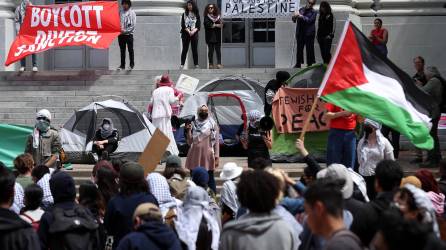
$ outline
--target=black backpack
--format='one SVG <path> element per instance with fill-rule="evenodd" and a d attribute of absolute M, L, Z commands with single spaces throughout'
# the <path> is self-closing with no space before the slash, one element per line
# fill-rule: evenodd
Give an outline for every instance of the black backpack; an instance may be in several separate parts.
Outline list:
<path fill-rule="evenodd" d="M 57 207 L 52 210 L 53 214 L 54 220 L 49 227 L 49 245 L 50 249 L 75 250 L 91 250 L 99 248 L 99 233 L 98 231 L 99 225 L 88 210 L 76 204 L 74 208 L 66 210 Z"/>

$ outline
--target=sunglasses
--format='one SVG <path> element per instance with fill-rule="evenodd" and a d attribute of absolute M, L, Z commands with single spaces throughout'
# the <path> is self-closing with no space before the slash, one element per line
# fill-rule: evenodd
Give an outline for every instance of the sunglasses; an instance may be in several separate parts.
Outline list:
<path fill-rule="evenodd" d="M 40 117 L 36 118 L 36 120 L 40 121 L 44 120 L 43 121 L 51 122 L 45 117 Z"/>

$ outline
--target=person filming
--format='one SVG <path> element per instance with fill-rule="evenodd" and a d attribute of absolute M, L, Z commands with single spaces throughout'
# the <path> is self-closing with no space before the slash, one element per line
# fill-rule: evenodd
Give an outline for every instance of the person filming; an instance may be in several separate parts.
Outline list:
<path fill-rule="evenodd" d="M 271 161 L 270 158 L 269 151 L 272 147 L 272 139 L 270 131 L 264 131 L 260 128 L 260 124 L 261 114 L 259 110 L 253 110 L 248 113 L 249 124 L 247 129 L 242 136 L 241 139 L 242 146 L 247 150 L 248 156 L 248 166 L 250 167 L 256 158 L 263 158 L 266 160 Z"/>

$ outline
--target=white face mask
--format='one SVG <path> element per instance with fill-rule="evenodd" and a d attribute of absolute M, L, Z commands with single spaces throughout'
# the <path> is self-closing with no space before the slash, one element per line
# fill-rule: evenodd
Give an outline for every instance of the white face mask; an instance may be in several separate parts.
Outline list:
<path fill-rule="evenodd" d="M 105 130 L 109 130 L 110 128 L 110 124 L 105 124 L 101 127 Z"/>

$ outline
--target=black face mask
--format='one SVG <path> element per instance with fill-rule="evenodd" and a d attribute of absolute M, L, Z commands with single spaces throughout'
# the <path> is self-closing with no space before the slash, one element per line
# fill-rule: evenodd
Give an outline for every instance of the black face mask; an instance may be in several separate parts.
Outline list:
<path fill-rule="evenodd" d="M 208 119 L 208 113 L 206 112 L 201 112 L 197 115 L 199 115 L 200 119 L 205 120 L 207 117 Z"/>
<path fill-rule="evenodd" d="M 372 132 L 373 134 L 373 128 L 369 126 L 365 126 L 364 129 L 365 137 L 367 140 L 369 136 Z"/>

